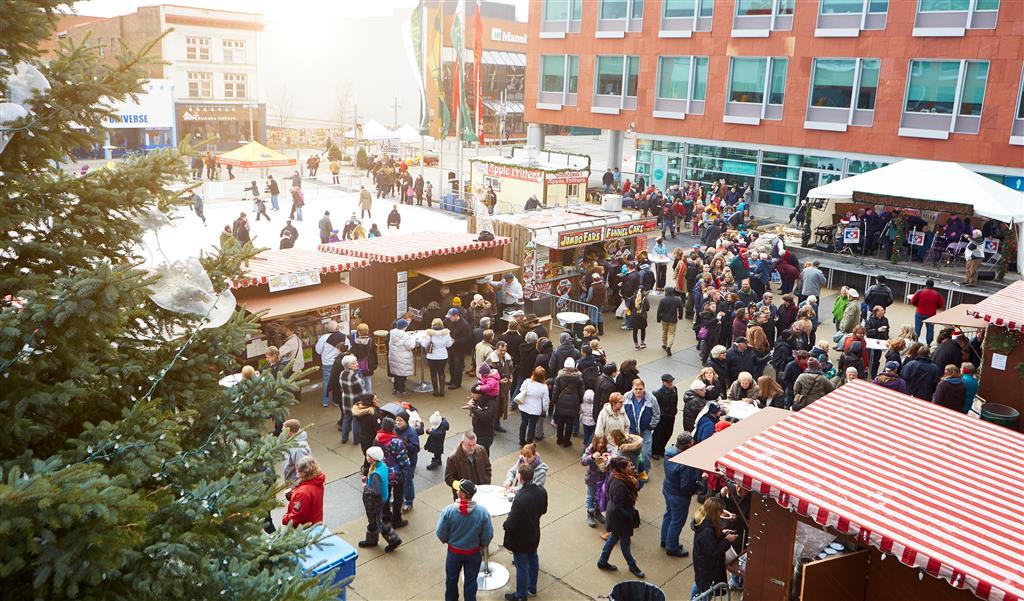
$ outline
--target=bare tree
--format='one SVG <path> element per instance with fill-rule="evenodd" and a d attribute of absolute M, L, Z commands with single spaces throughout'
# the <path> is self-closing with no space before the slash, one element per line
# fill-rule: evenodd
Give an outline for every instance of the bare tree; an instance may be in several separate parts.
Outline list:
<path fill-rule="evenodd" d="M 278 86 L 272 97 L 272 105 L 276 111 L 276 120 L 279 130 L 279 151 L 283 151 L 284 131 L 288 122 L 293 116 L 295 105 L 295 100 L 290 90 L 287 86 Z"/>
<path fill-rule="evenodd" d="M 345 82 L 335 86 L 335 92 L 337 116 L 341 130 L 341 145 L 342 153 L 346 155 L 347 149 L 346 125 L 349 121 L 349 115 L 352 98 L 352 92 L 349 82 Z M 356 129 L 357 125 L 354 123 L 354 132 L 358 138 Z"/>

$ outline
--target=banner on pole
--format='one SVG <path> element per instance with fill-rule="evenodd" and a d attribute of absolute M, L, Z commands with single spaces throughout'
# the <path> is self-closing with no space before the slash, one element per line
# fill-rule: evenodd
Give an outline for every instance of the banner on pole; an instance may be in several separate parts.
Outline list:
<path fill-rule="evenodd" d="M 442 49 L 444 33 L 443 22 L 440 9 L 438 10 L 434 20 L 429 47 L 429 67 L 436 91 L 437 99 L 435 128 L 437 132 L 433 134 L 436 139 L 443 141 L 447 136 L 451 125 L 451 114 L 448 108 L 442 58 Z"/>
<path fill-rule="evenodd" d="M 860 244 L 860 235 L 861 233 L 859 227 L 850 227 L 844 229 L 843 234 L 843 240 L 844 244 Z"/>
<path fill-rule="evenodd" d="M 457 135 L 463 141 L 473 142 L 478 140 L 473 130 L 466 100 L 463 82 L 465 73 L 465 45 L 463 20 L 465 13 L 464 3 L 460 1 L 459 6 L 462 10 L 457 10 L 453 18 L 450 34 L 455 57 L 455 67 L 453 77 L 453 105 L 455 109 L 455 118 L 458 131 Z"/>
<path fill-rule="evenodd" d="M 908 233 L 907 244 L 911 246 L 924 246 L 926 236 L 925 232 L 921 232 L 914 230 Z"/>
<path fill-rule="evenodd" d="M 482 88 L 481 81 L 482 75 L 483 51 L 482 44 L 483 37 L 482 30 L 483 28 L 480 9 L 480 2 L 478 0 L 477 3 L 474 21 L 474 48 L 473 52 L 474 58 L 473 70 L 474 74 L 474 112 L 475 118 L 474 123 L 474 127 L 478 142 L 482 144 L 484 140 L 483 113 L 482 100 Z"/>

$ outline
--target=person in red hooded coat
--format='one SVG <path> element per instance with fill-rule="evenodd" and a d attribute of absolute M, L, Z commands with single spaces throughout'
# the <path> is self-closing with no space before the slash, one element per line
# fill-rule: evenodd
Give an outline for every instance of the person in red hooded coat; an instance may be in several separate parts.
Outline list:
<path fill-rule="evenodd" d="M 323 502 L 325 479 L 325 475 L 320 469 L 315 459 L 311 456 L 306 456 L 299 461 L 297 469 L 300 479 L 300 483 L 286 495 L 289 501 L 287 509 L 282 520 L 282 524 L 296 526 L 321 523 L 323 519 Z"/>

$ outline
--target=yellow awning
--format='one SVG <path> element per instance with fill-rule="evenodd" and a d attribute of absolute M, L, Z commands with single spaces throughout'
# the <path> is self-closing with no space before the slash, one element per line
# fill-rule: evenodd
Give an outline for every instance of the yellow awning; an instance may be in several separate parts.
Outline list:
<path fill-rule="evenodd" d="M 296 165 L 296 159 L 290 158 L 255 141 L 252 141 L 234 150 L 227 152 L 216 157 L 216 163 L 246 168 L 260 168 Z"/>

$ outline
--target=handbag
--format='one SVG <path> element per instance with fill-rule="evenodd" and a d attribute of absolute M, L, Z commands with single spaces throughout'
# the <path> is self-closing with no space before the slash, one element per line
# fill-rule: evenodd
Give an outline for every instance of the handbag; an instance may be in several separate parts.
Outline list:
<path fill-rule="evenodd" d="M 707 326 L 701 326 L 697 334 L 697 339 L 703 341 L 708 337 L 709 332 Z"/>
<path fill-rule="evenodd" d="M 521 405 L 524 403 L 526 395 L 526 387 L 528 383 L 524 382 L 520 389 L 519 393 L 512 399 L 516 405 Z"/>
<path fill-rule="evenodd" d="M 641 520 L 640 516 L 639 511 L 634 508 L 632 511 L 632 524 L 633 528 L 639 528 L 641 525 Z"/>

